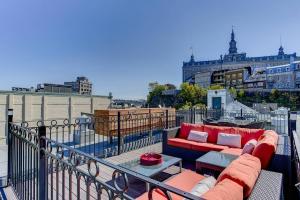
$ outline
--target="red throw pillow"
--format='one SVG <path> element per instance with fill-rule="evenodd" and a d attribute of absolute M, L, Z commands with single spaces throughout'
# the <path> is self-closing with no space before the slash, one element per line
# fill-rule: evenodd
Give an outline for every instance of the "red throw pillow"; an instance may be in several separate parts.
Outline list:
<path fill-rule="evenodd" d="M 207 132 L 208 133 L 208 137 L 207 142 L 216 144 L 217 143 L 218 133 L 232 133 L 233 129 L 232 127 L 228 127 L 218 126 L 205 125 L 204 128 L 204 132 Z"/>
<path fill-rule="evenodd" d="M 201 124 L 193 124 L 187 123 L 183 123 L 181 124 L 181 128 L 179 134 L 179 136 L 178 137 L 183 139 L 187 139 L 189 134 L 191 130 L 202 131 L 203 131 L 203 125 Z"/>

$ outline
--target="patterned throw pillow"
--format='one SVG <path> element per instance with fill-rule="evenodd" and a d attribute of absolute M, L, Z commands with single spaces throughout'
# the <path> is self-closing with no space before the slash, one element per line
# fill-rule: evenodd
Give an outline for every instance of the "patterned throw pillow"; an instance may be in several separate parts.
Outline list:
<path fill-rule="evenodd" d="M 222 145 L 228 146 L 230 147 L 241 148 L 241 135 L 237 134 L 231 134 L 223 133 L 219 133 L 218 136 L 217 144 Z"/>
<path fill-rule="evenodd" d="M 242 154 L 249 153 L 247 154 L 252 154 L 253 151 L 257 143 L 257 140 L 253 139 L 252 139 L 248 141 L 243 148 L 242 153 Z"/>
<path fill-rule="evenodd" d="M 190 193 L 196 196 L 201 196 L 208 191 L 215 186 L 216 182 L 216 179 L 212 176 L 208 176 L 210 177 L 207 177 L 201 180 L 198 184 L 194 186 Z"/>
<path fill-rule="evenodd" d="M 193 141 L 200 142 L 204 143 L 207 142 L 208 134 L 207 132 L 203 132 L 199 131 L 191 130 L 187 139 L 188 140 Z"/>

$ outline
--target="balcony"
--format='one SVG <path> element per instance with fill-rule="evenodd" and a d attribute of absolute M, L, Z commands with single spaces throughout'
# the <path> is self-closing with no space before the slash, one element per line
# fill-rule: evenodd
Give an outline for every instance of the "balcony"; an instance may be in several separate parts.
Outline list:
<path fill-rule="evenodd" d="M 10 122 L 9 137 L 9 155 L 8 176 L 9 182 L 8 186 L 4 191 L 9 199 L 15 198 L 22 199 L 113 199 L 117 198 L 124 199 L 146 199 L 152 195 L 155 200 L 159 194 L 161 199 L 172 199 L 179 197 L 189 199 L 200 199 L 195 193 L 191 193 L 192 186 L 185 185 L 184 178 L 190 177 L 190 180 L 203 179 L 205 173 L 218 178 L 220 169 L 210 167 L 206 169 L 203 164 L 209 160 L 201 153 L 188 149 L 181 151 L 175 150 L 176 148 L 166 149 L 168 138 L 177 137 L 178 126 L 185 122 L 204 127 L 203 123 L 207 123 L 207 119 L 212 119 L 220 123 L 222 119 L 230 119 L 227 124 L 223 121 L 221 127 L 229 127 L 228 131 L 245 130 L 237 127 L 248 127 L 255 122 L 263 122 L 263 128 L 276 131 L 279 136 L 276 152 L 269 167 L 261 170 L 248 199 L 280 199 L 282 194 L 288 199 L 296 199 L 299 194 L 295 185 L 299 180 L 299 165 L 300 135 L 296 130 L 300 117 L 295 113 L 236 113 L 228 111 L 210 110 L 191 110 L 177 111 L 175 115 L 167 112 L 152 115 L 112 116 L 106 121 L 98 121 L 91 118 L 73 123 L 65 120 L 56 120 L 33 123 L 23 122 Z M 137 161 L 142 154 L 150 152 L 168 155 L 167 159 L 174 159 L 165 168 L 163 164 L 158 166 L 158 172 L 149 173 L 150 167 L 140 171 L 137 167 Z M 112 135 L 103 128 L 100 134 L 94 127 L 108 123 L 118 128 L 116 133 Z M 241 157 L 237 156 L 230 156 L 228 166 Z M 199 162 L 204 169 L 198 167 Z M 278 188 L 273 191 L 269 188 Z M 279 180 L 283 179 L 283 185 Z M 184 181 L 177 184 L 179 180 Z M 290 169 L 285 171 L 281 169 Z"/>

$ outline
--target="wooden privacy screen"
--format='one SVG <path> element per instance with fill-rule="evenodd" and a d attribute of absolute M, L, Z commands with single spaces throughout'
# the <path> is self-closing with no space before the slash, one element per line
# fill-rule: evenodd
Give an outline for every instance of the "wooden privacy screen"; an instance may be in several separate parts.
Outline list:
<path fill-rule="evenodd" d="M 166 119 L 168 119 L 168 123 L 170 126 L 175 123 L 175 109 L 171 108 L 141 108 L 137 109 L 113 109 L 99 110 L 95 110 L 94 114 L 95 122 L 95 130 L 96 134 L 107 136 L 118 136 L 118 122 L 120 125 L 120 132 L 121 136 L 123 136 L 135 133 L 140 133 L 149 131 L 157 129 L 162 129 L 166 128 Z M 118 112 L 120 112 L 120 118 L 118 121 Z"/>

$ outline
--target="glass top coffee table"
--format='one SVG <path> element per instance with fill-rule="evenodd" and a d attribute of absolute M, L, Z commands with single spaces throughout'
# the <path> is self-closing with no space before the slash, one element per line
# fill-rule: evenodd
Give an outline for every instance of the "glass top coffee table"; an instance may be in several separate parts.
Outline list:
<path fill-rule="evenodd" d="M 219 172 L 223 171 L 230 163 L 238 157 L 237 155 L 228 154 L 220 152 L 212 151 L 210 151 L 202 156 L 196 160 L 196 170 L 199 171 L 206 169 Z"/>
<path fill-rule="evenodd" d="M 162 154 L 162 163 L 155 165 L 149 166 L 145 166 L 140 164 L 140 160 L 139 158 L 135 159 L 134 160 L 119 164 L 119 166 L 123 167 L 127 169 L 137 173 L 148 177 L 152 177 L 157 174 L 174 165 L 176 165 L 178 164 L 180 169 L 179 172 L 183 171 L 182 170 L 182 159 L 180 158 L 170 156 Z M 146 183 L 146 190 L 149 191 L 149 183 Z"/>

